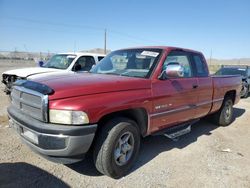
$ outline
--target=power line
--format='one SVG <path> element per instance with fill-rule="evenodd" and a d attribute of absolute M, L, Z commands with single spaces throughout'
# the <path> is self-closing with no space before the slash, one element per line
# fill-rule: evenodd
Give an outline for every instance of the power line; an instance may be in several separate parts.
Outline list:
<path fill-rule="evenodd" d="M 47 31 L 59 33 L 65 33 L 65 30 L 55 29 L 48 28 L 44 27 L 37 27 L 22 25 L 6 24 L 0 25 L 3 27 L 14 27 L 28 29 L 33 29 L 41 31 Z M 76 31 L 68 30 L 67 33 L 79 34 L 82 35 L 82 33 L 78 31 Z M 91 33 L 87 33 L 92 35 L 94 34 L 92 31 Z"/>
<path fill-rule="evenodd" d="M 152 40 L 143 38 L 141 37 L 139 37 L 128 34 L 118 31 L 111 30 L 111 33 L 117 34 L 123 36 L 133 39 L 139 41 L 144 41 L 151 42 L 155 43 L 162 44 L 162 42 Z"/>
<path fill-rule="evenodd" d="M 57 22 L 45 21 L 32 19 L 28 18 L 12 17 L 2 17 L 5 19 L 13 20 L 22 21 L 26 22 L 39 24 L 50 25 L 54 26 L 57 25 L 57 26 L 70 27 L 85 28 L 95 30 L 103 30 L 103 28 L 95 27 L 86 25 L 74 24 L 70 24 L 66 23 L 68 24 Z"/>
<path fill-rule="evenodd" d="M 83 28 L 92 30 L 96 30 L 101 31 L 105 30 L 105 28 L 95 27 L 87 25 L 77 24 L 68 24 L 58 22 L 44 21 L 32 19 L 26 18 L 8 17 L 4 17 L 2 18 L 13 20 L 28 22 L 32 23 L 48 25 L 56 26 L 54 25 L 65 27 Z M 117 34 L 118 35 L 128 38 L 138 41 L 148 42 L 152 43 L 163 44 L 162 42 L 152 40 L 141 37 L 135 36 L 125 33 L 115 30 L 108 29 L 109 31 L 109 33 Z"/>

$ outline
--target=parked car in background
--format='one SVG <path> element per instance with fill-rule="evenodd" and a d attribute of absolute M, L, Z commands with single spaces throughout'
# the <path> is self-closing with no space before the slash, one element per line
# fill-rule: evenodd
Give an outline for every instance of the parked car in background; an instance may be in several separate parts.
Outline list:
<path fill-rule="evenodd" d="M 233 105 L 240 100 L 241 76 L 210 76 L 205 58 L 200 52 L 174 47 L 141 47 L 114 51 L 109 54 L 88 73 L 79 74 L 67 73 L 58 75 L 54 74 L 47 77 L 35 78 L 31 81 L 27 80 L 20 80 L 16 82 L 11 93 L 11 104 L 7 109 L 10 120 L 10 124 L 17 132 L 26 144 L 38 153 L 53 161 L 64 163 L 72 163 L 82 160 L 88 151 L 92 151 L 95 165 L 100 172 L 114 178 L 119 178 L 125 175 L 132 166 L 139 153 L 141 137 L 152 135 L 163 135 L 174 140 L 191 131 L 191 126 L 201 118 L 209 115 L 217 125 L 225 126 L 231 123 L 233 119 Z"/>
<path fill-rule="evenodd" d="M 6 94 L 9 94 L 11 90 L 12 85 L 16 80 L 21 79 L 27 79 L 31 76 L 41 74 L 55 72 L 71 72 L 71 71 L 75 72 L 84 71 L 88 72 L 92 67 L 94 65 L 98 62 L 103 58 L 105 57 L 105 55 L 92 53 L 80 52 L 74 53 L 76 52 L 71 52 L 67 53 L 60 53 L 53 56 L 51 58 L 48 62 L 44 63 L 43 62 L 39 62 L 39 67 L 24 68 L 20 69 L 11 70 L 7 71 L 2 74 L 2 83 L 6 84 L 5 85 L 5 90 Z"/>
<path fill-rule="evenodd" d="M 224 65 L 214 74 L 217 75 L 241 75 L 242 79 L 242 86 L 241 93 L 241 97 L 246 98 L 247 98 L 250 90 L 250 66 L 244 65 Z"/>

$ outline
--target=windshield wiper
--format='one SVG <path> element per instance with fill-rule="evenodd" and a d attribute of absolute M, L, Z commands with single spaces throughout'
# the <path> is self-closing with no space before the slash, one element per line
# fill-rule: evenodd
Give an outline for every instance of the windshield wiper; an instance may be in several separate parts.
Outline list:
<path fill-rule="evenodd" d="M 145 77 L 134 75 L 130 75 L 128 74 L 134 71 L 126 71 L 128 72 L 121 73 L 120 76 L 134 77 L 140 78 L 144 78 Z"/>
<path fill-rule="evenodd" d="M 119 74 L 120 73 L 109 72 L 105 73 L 95 72 L 97 74 L 101 74 L 114 75 L 124 76 L 131 77 L 143 78 L 145 78 L 140 76 L 134 75 L 129 75 L 127 74 L 128 72 L 123 73 Z M 92 73 L 94 73 L 93 71 Z"/>
<path fill-rule="evenodd" d="M 102 74 L 115 75 L 120 75 L 120 74 L 112 72 L 108 72 L 106 73 L 102 73 Z"/>
<path fill-rule="evenodd" d="M 121 74 L 120 76 L 132 77 L 141 78 L 145 78 L 145 77 L 134 75 L 123 75 Z"/>

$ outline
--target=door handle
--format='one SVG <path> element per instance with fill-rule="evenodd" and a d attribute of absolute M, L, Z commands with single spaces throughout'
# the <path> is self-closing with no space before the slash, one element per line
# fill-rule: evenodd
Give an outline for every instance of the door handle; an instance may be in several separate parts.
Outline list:
<path fill-rule="evenodd" d="M 198 85 L 197 84 L 193 84 L 193 89 L 199 88 L 198 87 Z"/>

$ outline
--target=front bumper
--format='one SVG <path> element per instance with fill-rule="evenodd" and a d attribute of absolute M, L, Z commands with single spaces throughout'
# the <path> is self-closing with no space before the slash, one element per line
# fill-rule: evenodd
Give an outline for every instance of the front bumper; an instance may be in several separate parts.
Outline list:
<path fill-rule="evenodd" d="M 89 149 L 93 141 L 97 127 L 97 124 L 89 125 L 76 126 L 68 125 L 62 125 L 46 123 L 42 122 L 23 114 L 21 111 L 11 106 L 7 109 L 10 120 L 10 126 L 14 128 L 20 136 L 25 143 L 34 151 L 55 162 L 67 164 L 79 161 L 83 159 L 85 154 Z"/>

